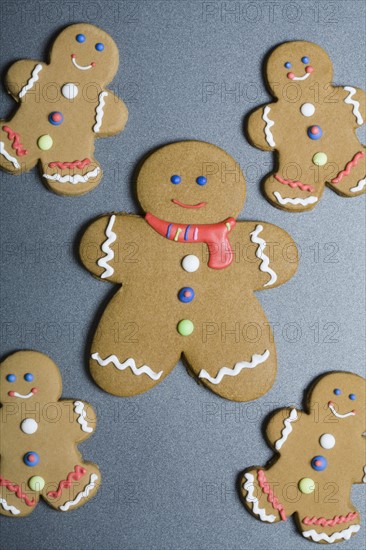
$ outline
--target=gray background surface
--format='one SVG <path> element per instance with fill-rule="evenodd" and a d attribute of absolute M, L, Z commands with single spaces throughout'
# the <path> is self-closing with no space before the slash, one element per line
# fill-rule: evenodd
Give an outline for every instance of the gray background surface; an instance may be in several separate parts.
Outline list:
<path fill-rule="evenodd" d="M 113 36 L 120 49 L 120 69 L 111 87 L 126 101 L 131 116 L 125 131 L 117 137 L 97 141 L 96 155 L 106 173 L 99 187 L 81 198 L 62 198 L 46 190 L 36 170 L 17 178 L 1 173 L 1 345 L 3 355 L 20 348 L 33 348 L 49 354 L 61 368 L 65 397 L 83 398 L 97 407 L 99 424 L 96 433 L 80 447 L 85 457 L 99 464 L 104 480 L 98 495 L 82 508 L 69 514 L 57 513 L 41 502 L 32 515 L 20 521 L 1 517 L 1 545 L 6 548 L 200 549 L 277 549 L 310 548 L 309 543 L 297 534 L 292 520 L 271 527 L 252 518 L 241 505 L 235 487 L 239 471 L 252 464 L 263 464 L 273 455 L 262 436 L 262 421 L 271 409 L 289 404 L 302 404 L 303 391 L 317 374 L 335 369 L 350 370 L 364 375 L 364 264 L 364 198 L 344 199 L 327 189 L 314 212 L 297 215 L 276 210 L 261 196 L 259 182 L 272 164 L 272 155 L 251 147 L 242 136 L 242 119 L 251 109 L 269 99 L 262 80 L 261 63 L 266 52 L 279 42 L 294 39 L 312 40 L 326 49 L 334 62 L 334 83 L 364 87 L 365 47 L 365 3 L 360 1 L 328 2 L 305 1 L 277 2 L 202 2 L 198 1 L 100 2 L 6 2 L 1 7 L 1 75 L 12 61 L 26 57 L 45 60 L 50 39 L 66 24 L 83 21 L 98 24 Z M 280 225 L 292 235 L 302 250 L 298 273 L 289 283 L 258 296 L 275 330 L 279 367 L 276 383 L 268 394 L 254 403 L 236 404 L 225 401 L 197 385 L 180 362 L 170 376 L 153 391 L 133 399 L 119 399 L 101 391 L 88 376 L 87 359 L 95 315 L 116 288 L 93 278 L 79 263 L 74 247 L 83 224 L 100 214 L 115 210 L 139 211 L 130 188 L 133 168 L 143 153 L 166 142 L 192 138 L 209 141 L 226 149 L 241 165 L 247 177 L 247 198 L 241 219 L 260 219 Z M 365 517 L 363 486 L 354 486 L 351 496 L 363 515 L 361 532 L 342 547 L 364 549 Z M 15 105 L 1 88 L 1 117 L 6 116 Z"/>

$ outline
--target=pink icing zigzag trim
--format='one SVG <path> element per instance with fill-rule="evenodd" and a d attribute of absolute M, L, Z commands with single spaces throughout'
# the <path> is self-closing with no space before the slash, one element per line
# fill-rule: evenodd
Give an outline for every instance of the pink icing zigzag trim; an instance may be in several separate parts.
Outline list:
<path fill-rule="evenodd" d="M 335 516 L 331 519 L 327 519 L 323 517 L 316 518 L 315 516 L 311 518 L 307 516 L 301 521 L 306 525 L 312 525 L 331 526 L 338 525 L 343 523 L 347 523 L 354 520 L 358 516 L 358 512 L 351 512 L 344 516 Z"/>
<path fill-rule="evenodd" d="M 60 481 L 59 486 L 57 491 L 52 491 L 47 493 L 47 496 L 54 498 L 59 498 L 64 488 L 68 488 L 72 486 L 73 481 L 78 481 L 86 474 L 86 469 L 80 466 L 76 465 L 74 468 L 74 472 L 69 473 L 66 480 Z"/>
<path fill-rule="evenodd" d="M 337 176 L 331 180 L 331 183 L 336 184 L 340 182 L 343 178 L 345 176 L 349 175 L 352 168 L 356 166 L 358 163 L 359 159 L 363 158 L 365 153 L 361 152 L 357 152 L 359 153 L 356 153 L 351 161 L 347 163 L 345 169 L 340 172 L 339 172 Z"/>
<path fill-rule="evenodd" d="M 292 189 L 297 187 L 304 191 L 308 191 L 311 192 L 315 190 L 312 186 L 304 184 L 301 182 L 288 179 L 284 179 L 278 174 L 276 174 L 275 177 L 276 180 L 285 185 L 289 185 Z"/>
<path fill-rule="evenodd" d="M 3 130 L 8 134 L 8 139 L 13 140 L 12 147 L 16 152 L 17 155 L 20 156 L 27 155 L 28 151 L 24 149 L 20 141 L 20 134 L 14 131 L 8 126 L 2 126 Z"/>
<path fill-rule="evenodd" d="M 270 488 L 263 470 L 258 470 L 257 478 L 260 486 L 263 491 L 268 495 L 266 500 L 272 504 L 273 508 L 279 511 L 282 521 L 287 519 L 283 505 L 282 505 L 274 495 L 274 492 Z"/>
<path fill-rule="evenodd" d="M 18 498 L 24 500 L 25 504 L 28 506 L 35 506 L 36 502 L 36 499 L 29 499 L 29 498 L 26 494 L 22 492 L 20 487 L 7 480 L 0 476 L 0 486 L 4 486 L 10 491 L 15 493 Z"/>
<path fill-rule="evenodd" d="M 49 163 L 49 167 L 52 168 L 69 169 L 76 168 L 83 169 L 83 168 L 91 163 L 90 159 L 86 158 L 83 160 L 76 160 L 72 162 L 62 162 L 58 161 Z"/>

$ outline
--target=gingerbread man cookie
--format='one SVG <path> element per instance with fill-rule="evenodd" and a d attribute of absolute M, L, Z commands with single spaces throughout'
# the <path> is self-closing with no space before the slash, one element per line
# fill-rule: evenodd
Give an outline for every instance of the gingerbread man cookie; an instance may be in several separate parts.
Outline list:
<path fill-rule="evenodd" d="M 51 190 L 61 195 L 81 195 L 96 187 L 102 177 L 101 167 L 93 157 L 95 138 L 115 135 L 123 130 L 128 118 L 128 112 L 124 103 L 112 92 L 104 87 L 112 80 L 118 69 L 119 55 L 116 44 L 108 34 L 94 25 L 77 24 L 68 27 L 59 34 L 52 47 L 49 64 L 31 60 L 21 60 L 11 66 L 5 78 L 7 90 L 19 104 L 19 108 L 11 119 L 0 122 L 0 167 L 16 175 L 29 170 L 39 161 L 42 177 Z"/>
<path fill-rule="evenodd" d="M 323 193 L 325 183 L 340 195 L 347 197 L 356 196 L 366 192 L 365 147 L 361 144 L 355 132 L 364 123 L 366 115 L 366 93 L 362 90 L 351 86 L 335 87 L 331 84 L 333 73 L 332 62 L 324 50 L 317 45 L 309 42 L 298 41 L 285 43 L 276 48 L 269 56 L 266 66 L 266 77 L 269 89 L 277 101 L 261 107 L 250 115 L 247 128 L 250 139 L 255 146 L 264 150 L 278 152 L 278 165 L 275 172 L 266 178 L 264 185 L 264 195 L 275 206 L 285 210 L 298 212 L 314 208 Z"/>
<path fill-rule="evenodd" d="M 0 426 L 1 430 L 0 447 L 0 513 L 7 516 L 20 517 L 29 515 L 35 508 L 41 496 L 52 507 L 61 511 L 69 511 L 81 506 L 94 496 L 99 486 L 101 477 L 98 467 L 92 463 L 84 461 L 76 445 L 90 436 L 95 429 L 96 421 L 95 414 L 90 405 L 79 400 L 59 400 L 62 390 L 62 380 L 58 369 L 54 362 L 44 354 L 33 351 L 20 351 L 9 356 L 0 366 L 0 401 L 2 405 L 0 409 Z"/>
<path fill-rule="evenodd" d="M 248 469 L 242 477 L 241 494 L 246 508 L 259 519 L 264 522 L 274 523 L 283 520 L 294 514 L 300 531 L 307 540 L 322 543 L 332 543 L 350 539 L 360 528 L 360 517 L 350 498 L 352 484 L 366 482 L 365 452 L 366 448 L 365 395 L 365 379 L 355 374 L 343 372 L 335 372 L 318 379 L 313 386 L 308 401 L 308 410 L 304 412 L 291 407 L 278 411 L 269 421 L 266 432 L 267 437 L 277 454 L 272 464 L 264 468 Z"/>
<path fill-rule="evenodd" d="M 146 391 L 158 384 L 170 373 L 182 354 L 193 376 L 217 394 L 231 400 L 244 401 L 255 399 L 267 392 L 274 382 L 276 371 L 276 352 L 270 326 L 253 291 L 273 288 L 290 279 L 296 271 L 298 259 L 296 246 L 290 236 L 280 228 L 264 222 L 236 222 L 245 198 L 245 180 L 240 168 L 229 154 L 214 145 L 197 141 L 172 143 L 154 152 L 144 162 L 137 177 L 137 195 L 145 217 L 120 213 L 100 217 L 91 224 L 83 236 L 80 249 L 81 258 L 88 270 L 99 278 L 123 285 L 105 309 L 93 342 L 90 367 L 93 378 L 105 390 L 118 396 L 133 396 Z"/>

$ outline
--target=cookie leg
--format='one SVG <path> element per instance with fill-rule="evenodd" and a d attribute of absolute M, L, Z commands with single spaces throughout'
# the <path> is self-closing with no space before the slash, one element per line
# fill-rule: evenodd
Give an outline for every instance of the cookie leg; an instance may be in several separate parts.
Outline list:
<path fill-rule="evenodd" d="M 29 489 L 29 488 L 25 482 L 17 484 L 0 476 L 0 514 L 10 517 L 24 517 L 32 513 L 38 502 L 38 495 Z"/>
<path fill-rule="evenodd" d="M 75 465 L 73 469 L 69 472 L 65 471 L 61 474 L 62 478 L 56 482 L 52 480 L 48 482 L 42 496 L 50 506 L 61 511 L 66 511 L 73 510 L 83 505 L 95 495 L 99 487 L 101 480 L 101 475 L 97 466 L 92 463 L 84 463 L 81 465 Z"/>
<path fill-rule="evenodd" d="M 22 135 L 15 128 L 13 122 L 0 121 L 0 168 L 13 174 L 17 175 L 24 171 L 30 170 L 36 164 L 38 157 L 33 156 L 29 149 L 27 149 L 22 140 Z"/>
<path fill-rule="evenodd" d="M 279 501 L 274 492 L 274 487 L 268 481 L 266 475 L 268 473 L 261 469 L 253 469 L 244 472 L 241 482 L 240 489 L 242 500 L 246 508 L 258 519 L 264 522 L 273 523 L 286 519 L 285 509 L 282 503 Z"/>
<path fill-rule="evenodd" d="M 312 515 L 297 519 L 303 536 L 312 542 L 325 543 L 333 543 L 348 540 L 360 530 L 360 521 L 358 512 L 353 510 L 345 511 L 343 509 L 339 515 L 330 514 L 331 518 L 319 517 Z"/>
<path fill-rule="evenodd" d="M 94 159 L 85 158 L 80 160 L 63 161 L 55 160 L 52 161 L 41 159 L 41 173 L 44 181 L 51 190 L 58 194 L 72 196 L 85 194 L 97 186 L 102 177 L 102 170 L 98 162 Z"/>
<path fill-rule="evenodd" d="M 326 184 L 339 195 L 347 197 L 353 197 L 366 193 L 366 158 L 365 149 L 356 151 L 352 157 L 341 162 L 339 172 Z"/>
<path fill-rule="evenodd" d="M 280 166 L 277 172 L 268 176 L 263 184 L 263 192 L 267 199 L 276 207 L 288 211 L 299 212 L 313 209 L 319 201 L 324 189 L 324 185 L 321 181 L 314 184 L 314 174 L 310 173 L 306 170 L 301 170 L 302 175 L 301 180 L 296 178 L 290 179 L 287 177 L 286 170 L 282 170 Z"/>

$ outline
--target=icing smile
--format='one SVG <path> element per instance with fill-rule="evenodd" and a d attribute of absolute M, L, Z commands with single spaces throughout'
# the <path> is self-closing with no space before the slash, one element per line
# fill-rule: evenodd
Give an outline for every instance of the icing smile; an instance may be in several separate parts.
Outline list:
<path fill-rule="evenodd" d="M 337 412 L 334 407 L 334 403 L 330 401 L 328 404 L 329 409 L 330 409 L 334 416 L 335 416 L 339 418 L 345 418 L 347 417 L 356 415 L 356 411 L 354 410 L 344 414 L 337 413 Z"/>
<path fill-rule="evenodd" d="M 8 395 L 11 397 L 16 397 L 24 399 L 26 399 L 31 397 L 38 392 L 37 388 L 32 388 L 31 392 L 29 394 L 25 395 L 19 394 L 18 392 L 12 391 L 8 392 Z"/>
<path fill-rule="evenodd" d="M 315 69 L 311 66 L 307 66 L 305 70 L 305 75 L 304 75 L 300 77 L 294 76 L 296 75 L 292 72 L 289 72 L 287 75 L 288 78 L 292 80 L 298 81 L 299 80 L 303 80 L 307 79 L 314 70 Z"/>
<path fill-rule="evenodd" d="M 94 61 L 89 65 L 85 66 L 79 65 L 76 61 L 76 54 L 72 54 L 71 56 L 73 65 L 77 68 L 81 70 L 88 70 L 94 67 L 95 67 L 96 63 Z"/>
<path fill-rule="evenodd" d="M 201 202 L 194 205 L 191 205 L 183 203 L 180 201 L 176 199 L 172 199 L 172 202 L 177 205 L 183 208 L 192 209 L 199 209 L 205 206 L 206 206 L 207 202 Z"/>

